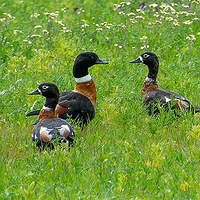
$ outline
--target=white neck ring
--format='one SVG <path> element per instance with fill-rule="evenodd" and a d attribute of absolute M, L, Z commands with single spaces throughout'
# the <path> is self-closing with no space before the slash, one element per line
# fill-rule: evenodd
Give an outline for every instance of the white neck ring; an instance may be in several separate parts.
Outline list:
<path fill-rule="evenodd" d="M 89 74 L 80 78 L 75 78 L 75 81 L 78 83 L 88 82 L 88 81 L 92 80 L 91 76 Z"/>
<path fill-rule="evenodd" d="M 146 77 L 145 81 L 148 82 L 155 82 L 155 80 L 151 78 L 147 77 Z"/>
<path fill-rule="evenodd" d="M 47 111 L 52 111 L 53 109 L 45 106 L 44 105 L 42 109 L 46 110 Z"/>

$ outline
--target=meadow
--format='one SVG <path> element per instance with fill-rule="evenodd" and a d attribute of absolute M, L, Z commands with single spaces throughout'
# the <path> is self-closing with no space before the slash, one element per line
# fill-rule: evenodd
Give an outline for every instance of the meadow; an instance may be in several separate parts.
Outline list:
<path fill-rule="evenodd" d="M 176 92 L 190 100 L 193 105 L 200 105 L 200 0 L 194 0 L 136 1 L 104 0 L 14 0 L 1 0 L 0 7 L 0 154 L 0 199 L 129 199 L 200 199 L 200 114 L 192 115 L 186 112 L 181 112 L 181 118 L 176 118 L 172 111 L 166 113 L 162 112 L 157 118 L 148 116 L 142 104 L 141 87 L 148 72 L 147 67 L 141 64 L 134 64 L 128 63 L 146 51 L 156 52 L 160 62 L 158 78 L 158 83 L 161 88 Z M 68 152 L 64 144 L 62 149 L 58 147 L 52 152 L 45 151 L 40 154 L 31 141 L 32 124 L 37 117 L 26 117 L 27 113 L 42 107 L 45 98 L 38 96 L 28 96 L 27 93 L 35 90 L 40 83 L 47 82 L 54 82 L 62 92 L 74 89 L 75 82 L 72 73 L 74 59 L 79 53 L 86 51 L 93 51 L 103 60 L 109 61 L 109 65 L 94 65 L 89 71 L 97 87 L 97 103 L 95 119 L 82 131 L 74 125 L 76 135 L 74 148 Z"/>

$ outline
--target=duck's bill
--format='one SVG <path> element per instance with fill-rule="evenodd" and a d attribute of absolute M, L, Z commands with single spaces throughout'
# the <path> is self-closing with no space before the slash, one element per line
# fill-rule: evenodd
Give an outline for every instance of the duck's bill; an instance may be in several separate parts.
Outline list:
<path fill-rule="evenodd" d="M 31 112 L 30 112 L 27 114 L 26 115 L 27 117 L 37 115 L 39 115 L 40 111 L 41 110 L 36 110 Z"/>
<path fill-rule="evenodd" d="M 130 61 L 130 63 L 139 63 L 143 62 L 141 58 L 142 57 L 138 57 L 137 59 Z"/>
<path fill-rule="evenodd" d="M 105 61 L 98 59 L 95 64 L 109 64 L 107 63 L 109 62 Z"/>
<path fill-rule="evenodd" d="M 28 95 L 37 95 L 41 94 L 41 91 L 38 89 L 32 92 L 28 93 Z"/>

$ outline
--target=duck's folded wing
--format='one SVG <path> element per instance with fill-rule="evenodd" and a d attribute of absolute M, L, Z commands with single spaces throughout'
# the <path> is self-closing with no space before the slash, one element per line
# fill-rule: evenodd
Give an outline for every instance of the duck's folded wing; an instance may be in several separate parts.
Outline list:
<path fill-rule="evenodd" d="M 77 92 L 69 91 L 71 92 L 65 92 L 61 93 L 59 100 L 59 102 L 56 108 L 56 113 L 58 113 L 60 118 L 66 118 L 61 115 L 65 114 L 69 115 L 72 119 L 76 119 L 83 120 L 84 122 L 88 120 L 88 119 L 91 120 L 94 118 L 95 111 L 93 106 L 90 100 L 85 96 Z"/>
<path fill-rule="evenodd" d="M 90 100 L 85 96 L 77 92 L 69 91 L 71 92 L 65 92 L 61 93 L 59 100 L 59 102 L 58 104 L 64 107 L 69 109 L 69 111 L 81 110 L 86 108 L 88 110 L 92 109 L 92 110 L 94 109 L 92 104 Z"/>
<path fill-rule="evenodd" d="M 183 97 L 179 95 L 176 93 L 160 89 L 156 90 L 154 90 L 149 93 L 144 97 L 143 104 L 147 104 L 158 103 L 158 102 L 165 107 L 166 106 L 170 104 L 173 108 L 179 109 L 182 108 L 186 109 L 190 109 L 191 106 L 189 101 Z"/>

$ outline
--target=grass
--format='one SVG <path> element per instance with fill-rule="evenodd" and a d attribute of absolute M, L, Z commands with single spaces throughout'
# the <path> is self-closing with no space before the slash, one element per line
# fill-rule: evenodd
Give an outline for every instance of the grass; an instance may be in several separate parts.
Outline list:
<path fill-rule="evenodd" d="M 0 11 L 0 147 L 0 199 L 200 199 L 200 193 L 199 157 L 200 151 L 200 114 L 193 116 L 187 113 L 182 113 L 182 117 L 178 119 L 174 117 L 173 112 L 162 113 L 156 118 L 149 117 L 141 105 L 142 99 L 140 92 L 143 81 L 147 74 L 147 68 L 141 64 L 133 65 L 128 62 L 136 58 L 145 51 L 152 51 L 158 55 L 160 62 L 158 81 L 161 88 L 174 91 L 186 97 L 195 105 L 200 105 L 200 96 L 199 92 L 200 76 L 199 64 L 200 40 L 199 20 L 200 2 L 196 0 L 190 1 L 167 1 L 166 5 L 159 1 L 145 2 L 146 8 L 141 10 L 138 0 L 124 3 L 117 0 L 53 1 L 33 1 L 27 0 L 21 1 L 1 0 Z M 94 80 L 98 91 L 96 114 L 95 118 L 83 132 L 76 126 L 76 145 L 69 154 L 65 148 L 39 154 L 35 146 L 31 142 L 32 123 L 36 118 L 26 118 L 25 114 L 33 108 L 38 110 L 43 105 L 44 99 L 39 97 L 31 97 L 26 94 L 35 89 L 39 84 L 47 81 L 56 83 L 61 91 L 73 90 L 74 80 L 72 74 L 73 61 L 78 54 L 84 51 L 92 51 L 97 53 L 101 59 L 109 61 L 109 65 L 94 66 L 90 69 L 90 73 Z M 157 2 L 158 11 L 150 5 Z M 76 6 L 79 10 L 73 11 Z"/>

